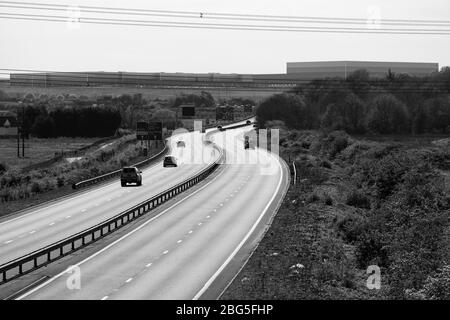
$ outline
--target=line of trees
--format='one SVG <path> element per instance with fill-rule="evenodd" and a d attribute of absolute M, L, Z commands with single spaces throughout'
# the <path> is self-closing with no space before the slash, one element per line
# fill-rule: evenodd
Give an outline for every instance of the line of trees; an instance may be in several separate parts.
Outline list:
<path fill-rule="evenodd" d="M 121 122 L 121 117 L 119 111 L 115 109 L 106 107 L 102 108 L 95 107 L 73 108 L 57 108 L 49 112 L 43 104 L 38 106 L 27 106 L 24 111 L 23 124 L 26 135 L 30 134 L 39 138 L 68 137 L 105 137 L 114 135 L 116 131 L 119 127 Z"/>
<path fill-rule="evenodd" d="M 374 133 L 383 134 L 395 134 L 450 133 L 450 68 L 446 68 L 430 77 L 413 77 L 406 75 L 396 75 L 389 71 L 385 79 L 370 79 L 367 70 L 357 70 L 346 79 L 339 78 L 333 79 L 316 80 L 296 88 L 290 92 L 276 95 L 269 97 L 258 106 L 256 114 L 261 125 L 268 121 L 281 120 L 289 127 L 299 129 L 317 129 L 344 130 L 349 133 L 354 134 Z"/>

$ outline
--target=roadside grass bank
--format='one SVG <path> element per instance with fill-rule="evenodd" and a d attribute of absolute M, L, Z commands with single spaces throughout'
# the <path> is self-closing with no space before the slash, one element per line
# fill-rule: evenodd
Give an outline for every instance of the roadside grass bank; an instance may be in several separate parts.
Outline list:
<path fill-rule="evenodd" d="M 224 293 L 222 299 L 450 299 L 450 148 L 429 143 L 427 136 L 421 144 L 420 137 L 415 137 L 415 143 L 408 143 L 407 139 L 394 143 L 355 139 L 342 132 L 321 133 L 314 131 L 288 131 L 282 129 L 280 133 L 280 152 L 283 158 L 295 162 L 298 178 L 296 185 L 291 186 L 269 230 L 245 266 Z M 369 275 L 366 269 L 372 265 L 378 266 L 381 271 L 381 288 L 371 290 L 366 286 Z"/>

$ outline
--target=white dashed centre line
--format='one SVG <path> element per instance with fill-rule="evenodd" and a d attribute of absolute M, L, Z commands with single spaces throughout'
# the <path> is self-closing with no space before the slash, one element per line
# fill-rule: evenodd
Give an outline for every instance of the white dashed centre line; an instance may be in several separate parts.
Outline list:
<path fill-rule="evenodd" d="M 193 231 L 191 230 L 187 233 L 191 234 Z"/>
<path fill-rule="evenodd" d="M 51 226 L 52 226 L 56 223 L 53 222 L 48 225 Z"/>
<path fill-rule="evenodd" d="M 126 280 L 126 283 L 128 283 L 132 281 L 133 279 L 134 278 L 130 278 Z"/>
<path fill-rule="evenodd" d="M 81 212 L 86 212 L 88 210 L 86 209 L 82 209 Z"/>
<path fill-rule="evenodd" d="M 31 234 L 32 234 L 36 232 L 36 230 L 33 230 L 28 233 Z"/>
<path fill-rule="evenodd" d="M 181 243 L 183 241 L 181 239 L 177 241 L 177 243 Z"/>
<path fill-rule="evenodd" d="M 8 240 L 4 242 L 4 244 L 8 244 L 14 241 L 12 240 Z"/>
<path fill-rule="evenodd" d="M 108 299 L 108 296 L 103 296 L 105 297 L 101 298 L 101 300 L 105 300 Z"/>
<path fill-rule="evenodd" d="M 164 255 L 168 253 L 170 251 L 167 250 L 163 252 Z"/>
<path fill-rule="evenodd" d="M 152 264 L 153 263 L 148 263 L 146 266 L 147 268 L 151 266 Z"/>
<path fill-rule="evenodd" d="M 207 219 L 211 218 L 210 217 L 210 215 L 206 216 Z"/>
<path fill-rule="evenodd" d="M 72 217 L 71 216 L 69 215 L 64 218 L 68 219 Z"/>
<path fill-rule="evenodd" d="M 197 224 L 200 226 L 203 224 L 201 222 Z"/>

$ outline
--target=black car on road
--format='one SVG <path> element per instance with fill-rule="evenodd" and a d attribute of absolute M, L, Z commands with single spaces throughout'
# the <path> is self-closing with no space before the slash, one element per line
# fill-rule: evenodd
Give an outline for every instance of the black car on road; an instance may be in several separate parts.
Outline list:
<path fill-rule="evenodd" d="M 177 162 L 175 157 L 173 156 L 166 156 L 164 159 L 163 163 L 163 167 L 177 167 Z"/>
<path fill-rule="evenodd" d="M 138 186 L 142 186 L 142 174 L 141 176 L 142 171 L 141 171 L 136 167 L 123 167 L 121 173 L 121 186 L 123 187 L 127 185 L 129 183 L 134 183 Z"/>

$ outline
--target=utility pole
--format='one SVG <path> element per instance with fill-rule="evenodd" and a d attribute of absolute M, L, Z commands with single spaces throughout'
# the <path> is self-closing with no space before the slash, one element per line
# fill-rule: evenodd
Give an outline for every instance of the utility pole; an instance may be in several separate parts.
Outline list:
<path fill-rule="evenodd" d="M 19 128 L 19 124 L 17 122 L 17 157 L 20 158 L 20 135 L 22 134 L 23 124 L 23 115 L 22 118 L 22 122 Z M 19 110 L 22 105 L 22 101 L 19 101 Z M 18 109 L 17 112 L 17 116 L 19 115 L 19 111 Z M 18 117 L 17 118 L 18 120 Z"/>
<path fill-rule="evenodd" d="M 17 130 L 17 157 L 20 158 L 20 134 L 21 130 L 18 125 Z"/>
<path fill-rule="evenodd" d="M 24 152 L 25 146 L 25 141 L 24 143 L 25 137 L 25 132 L 24 127 L 25 119 L 24 110 L 24 106 L 22 102 L 22 157 L 25 158 Z"/>

